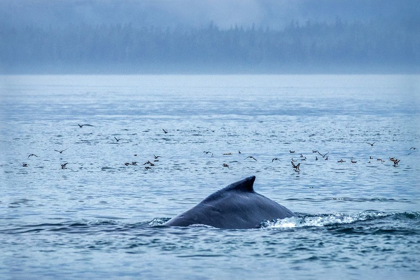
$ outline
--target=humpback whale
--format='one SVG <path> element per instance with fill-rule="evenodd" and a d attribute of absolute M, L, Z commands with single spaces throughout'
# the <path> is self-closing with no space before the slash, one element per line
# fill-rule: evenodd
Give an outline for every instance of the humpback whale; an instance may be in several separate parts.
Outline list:
<path fill-rule="evenodd" d="M 196 206 L 185 212 L 171 219 L 163 225 L 168 226 L 187 226 L 197 224 L 206 225 L 218 228 L 235 229 L 247 229 L 260 227 L 262 221 L 280 219 L 295 216 L 294 213 L 285 207 L 254 191 L 253 186 L 255 180 L 255 176 L 251 176 L 217 191 L 206 198 Z"/>

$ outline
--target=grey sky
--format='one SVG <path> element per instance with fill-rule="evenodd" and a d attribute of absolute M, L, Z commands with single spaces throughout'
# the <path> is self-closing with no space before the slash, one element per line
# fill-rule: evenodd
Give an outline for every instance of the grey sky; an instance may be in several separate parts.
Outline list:
<path fill-rule="evenodd" d="M 355 21 L 385 20 L 390 21 L 412 20 L 418 22 L 420 17 L 420 1 L 414 0 L 297 0 L 290 1 L 284 0 L 182 0 L 1 0 L 0 5 L 0 24 L 10 26 L 20 26 L 24 25 L 39 26 L 65 26 L 71 24 L 98 24 L 131 23 L 136 26 L 146 26 L 195 27 L 199 28 L 208 25 L 210 21 L 222 28 L 229 28 L 236 25 L 245 26 L 255 25 L 277 29 L 281 28 L 292 20 L 303 22 L 307 20 L 332 22 L 338 17 L 344 20 Z"/>

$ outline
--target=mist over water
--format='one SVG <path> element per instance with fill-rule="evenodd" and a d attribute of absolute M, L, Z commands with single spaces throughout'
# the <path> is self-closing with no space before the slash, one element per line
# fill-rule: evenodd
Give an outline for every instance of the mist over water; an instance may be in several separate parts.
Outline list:
<path fill-rule="evenodd" d="M 18 1 L 0 1 L 0 73 L 7 74 L 195 74 L 270 74 L 308 74 L 411 73 L 418 73 L 420 62 L 419 8 L 418 1 L 334 1 L 330 0 L 318 1 L 274 1 L 270 0 L 230 1 L 194 1 L 190 0 L 168 1 L 99 1 L 95 0 L 69 1 L 24 0 Z"/>
<path fill-rule="evenodd" d="M 293 1 L 281 0 L 205 0 L 201 1 L 187 0 L 168 1 L 164 0 L 147 1 L 127 0 L 122 1 L 108 0 L 78 0 L 56 1 L 52 2 L 47 0 L 3 0 L 0 4 L 0 23 L 5 26 L 22 27 L 30 26 L 41 27 L 65 27 L 73 25 L 103 25 L 127 24 L 131 23 L 136 27 L 189 28 L 204 28 L 211 22 L 222 29 L 228 29 L 236 25 L 248 28 L 253 26 L 278 30 L 283 28 L 293 21 L 303 23 L 307 21 L 333 23 L 339 18 L 346 22 L 359 21 L 363 22 L 378 21 L 397 24 L 408 21 L 412 24 L 418 23 L 419 20 L 417 16 L 420 8 L 416 0 L 405 0 L 398 2 L 390 0 L 342 0 L 338 1 L 328 0 L 297 0 Z"/>
<path fill-rule="evenodd" d="M 405 76 L 341 76 L 321 75 L 299 76 L 233 76 L 138 76 L 1 76 L 0 185 L 4 195 L 0 199 L 0 240 L 2 251 L 0 258 L 0 278 L 121 278 L 125 277 L 202 279 L 227 278 L 276 278 L 285 276 L 304 279 L 335 278 L 383 278 L 416 279 L 419 272 L 420 227 L 419 152 L 409 148 L 420 147 L 419 122 L 419 76 Z M 261 228 L 248 230 L 225 230 L 202 226 L 167 228 L 161 226 L 165 221 L 192 207 L 218 189 L 251 175 L 256 175 L 255 190 L 297 213 L 297 217 L 278 221 L 262 221 Z M 294 172 L 290 160 L 301 163 L 300 172 Z M 401 159 L 395 167 L 388 157 Z M 329 154 L 327 160 L 313 150 Z M 147 171 L 145 161 L 156 164 Z M 154 155 L 162 156 L 154 163 Z M 257 160 L 247 159 L 252 154 Z"/>

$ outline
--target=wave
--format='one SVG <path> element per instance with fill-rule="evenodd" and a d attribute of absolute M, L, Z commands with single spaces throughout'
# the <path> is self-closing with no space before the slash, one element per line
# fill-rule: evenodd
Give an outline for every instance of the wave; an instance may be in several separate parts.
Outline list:
<path fill-rule="evenodd" d="M 275 220 L 273 221 L 266 221 L 262 223 L 262 228 L 281 229 L 299 228 L 310 227 L 323 227 L 352 224 L 369 221 L 374 221 L 387 219 L 395 221 L 415 221 L 420 222 L 420 212 L 406 212 L 398 213 L 396 212 L 390 213 L 372 210 L 365 211 L 354 214 L 345 214 L 341 213 L 325 214 L 314 215 L 301 213 L 297 213 L 296 217 Z"/>

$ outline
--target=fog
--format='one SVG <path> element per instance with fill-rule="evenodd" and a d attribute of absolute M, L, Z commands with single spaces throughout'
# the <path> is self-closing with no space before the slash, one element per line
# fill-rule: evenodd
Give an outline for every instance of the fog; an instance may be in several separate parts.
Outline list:
<path fill-rule="evenodd" d="M 420 59 L 420 1 L 358 0 L 322 0 L 318 1 L 304 0 L 291 1 L 279 0 L 207 0 L 203 1 L 185 0 L 170 1 L 166 0 L 145 1 L 87 0 L 57 1 L 41 0 L 1 0 L 0 5 L 0 72 L 5 73 L 296 73 L 392 73 L 397 72 L 410 73 L 419 71 Z"/>

